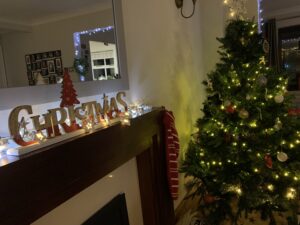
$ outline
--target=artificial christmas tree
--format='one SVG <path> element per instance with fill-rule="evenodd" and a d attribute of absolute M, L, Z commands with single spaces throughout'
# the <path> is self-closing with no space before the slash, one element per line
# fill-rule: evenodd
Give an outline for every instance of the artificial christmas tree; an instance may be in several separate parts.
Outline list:
<path fill-rule="evenodd" d="M 286 224 L 297 225 L 297 204 L 300 182 L 300 129 L 298 116 L 288 116 L 288 111 L 291 107 L 291 98 L 286 94 L 287 74 L 279 74 L 265 64 L 264 55 L 267 50 L 266 43 L 257 32 L 257 25 L 252 22 L 237 19 L 229 22 L 224 37 L 218 39 L 222 45 L 219 52 L 221 58 L 214 71 L 208 75 L 208 80 L 203 83 L 207 86 L 208 97 L 203 106 L 203 117 L 197 121 L 198 130 L 191 141 L 181 168 L 182 172 L 188 176 L 192 176 L 194 180 L 190 183 L 195 195 L 201 196 L 200 206 L 203 206 L 208 225 L 218 225 L 230 220 L 229 224 L 238 224 L 239 217 L 242 215 L 246 217 L 253 211 L 260 211 L 261 219 L 267 220 L 270 225 L 278 224 L 274 214 L 278 212 L 293 212 L 288 214 L 282 214 Z M 253 224 L 261 224 L 253 219 Z"/>

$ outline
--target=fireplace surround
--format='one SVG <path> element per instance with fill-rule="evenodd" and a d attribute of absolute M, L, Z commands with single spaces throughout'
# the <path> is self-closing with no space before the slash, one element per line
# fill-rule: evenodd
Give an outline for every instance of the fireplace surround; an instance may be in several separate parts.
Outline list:
<path fill-rule="evenodd" d="M 5 157 L 0 160 L 0 178 L 1 182 L 0 191 L 0 225 L 28 225 L 91 185 L 132 158 L 136 157 L 144 225 L 168 225 L 175 224 L 173 202 L 168 190 L 166 174 L 166 163 L 163 140 L 162 109 L 159 108 L 136 118 L 131 121 L 131 126 L 123 126 L 119 124 L 66 140 L 41 149 L 19 158 L 13 157 Z"/>

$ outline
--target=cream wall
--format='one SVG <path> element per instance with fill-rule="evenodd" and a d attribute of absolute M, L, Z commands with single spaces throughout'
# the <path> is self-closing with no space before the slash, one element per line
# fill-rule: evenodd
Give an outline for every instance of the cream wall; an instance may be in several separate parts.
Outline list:
<path fill-rule="evenodd" d="M 206 76 L 207 72 L 211 71 L 218 60 L 217 49 L 219 45 L 215 38 L 222 35 L 225 23 L 225 16 L 224 7 L 221 0 L 197 0 L 195 15 L 189 19 L 182 18 L 179 11 L 176 7 L 173 0 L 122 0 L 128 64 L 128 69 L 130 86 L 129 97 L 133 101 L 139 101 L 156 106 L 164 105 L 168 109 L 174 112 L 176 119 L 176 125 L 179 133 L 182 152 L 181 157 L 187 146 L 191 134 L 194 130 L 194 124 L 201 114 L 201 106 L 206 96 L 204 89 L 201 83 Z M 70 224 L 75 225 L 84 219 L 88 218 L 96 208 L 106 203 L 112 195 L 106 193 L 108 187 L 100 182 L 90 187 L 35 223 L 34 225 Z M 183 181 L 181 177 L 180 197 L 175 206 L 181 201 L 184 195 Z M 33 106 L 41 111 L 45 110 L 54 103 Z M 123 173 L 124 177 L 131 176 L 132 169 L 125 167 Z M 92 208 L 85 210 L 80 210 L 75 207 L 92 204 Z M 189 10 L 191 6 L 191 1 L 185 0 L 185 10 Z M 76 214 L 77 222 L 73 222 L 74 211 Z M 92 198 L 100 192 L 102 197 Z M 134 204 L 140 207 L 138 198 Z M 135 217 L 140 218 L 140 210 Z M 62 222 L 62 217 L 67 221 Z M 2 115 L 7 114 L 6 110 Z M 134 225 L 139 223 L 131 223 Z"/>
<path fill-rule="evenodd" d="M 158 106 L 163 105 L 169 110 L 173 110 L 176 120 L 176 125 L 179 133 L 182 152 L 186 149 L 190 136 L 193 131 L 196 120 L 201 114 L 200 110 L 201 104 L 205 96 L 205 92 L 201 83 L 205 76 L 204 69 L 203 59 L 207 59 L 205 49 L 203 46 L 203 32 L 204 22 L 202 16 L 203 11 L 200 6 L 201 4 L 197 3 L 194 17 L 187 19 L 182 18 L 173 0 L 169 1 L 155 0 L 150 1 L 142 0 L 126 0 L 123 5 L 124 9 L 125 31 L 129 73 L 130 89 L 130 94 L 133 101 L 139 101 Z M 191 1 L 185 0 L 185 11 L 191 10 Z M 180 185 L 180 200 L 176 204 L 182 199 L 184 191 L 183 185 Z M 205 23 L 211 23 L 208 19 Z M 213 40 L 207 43 L 212 44 Z"/>

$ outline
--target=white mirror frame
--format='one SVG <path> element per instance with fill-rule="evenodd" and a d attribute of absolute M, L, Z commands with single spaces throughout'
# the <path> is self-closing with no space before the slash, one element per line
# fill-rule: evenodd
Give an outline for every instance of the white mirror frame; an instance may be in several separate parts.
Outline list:
<path fill-rule="evenodd" d="M 109 92 L 113 92 L 121 90 L 128 90 L 129 88 L 125 42 L 123 22 L 122 7 L 121 0 L 112 0 L 113 8 L 115 32 L 116 39 L 117 45 L 119 68 L 122 79 L 99 81 L 77 82 L 73 84 L 77 92 L 78 97 L 91 96 Z M 0 89 L 0 110 L 10 109 L 20 105 L 31 105 L 40 104 L 57 101 L 60 101 L 61 91 L 61 84 L 56 84 L 54 85 L 46 85 L 32 86 L 12 88 L 6 88 Z"/>

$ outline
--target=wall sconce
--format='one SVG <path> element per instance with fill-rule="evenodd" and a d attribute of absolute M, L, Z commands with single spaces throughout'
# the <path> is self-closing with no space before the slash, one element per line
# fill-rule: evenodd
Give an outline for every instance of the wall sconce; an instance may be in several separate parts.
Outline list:
<path fill-rule="evenodd" d="M 176 7 L 181 10 L 181 13 L 182 17 L 188 19 L 186 18 L 190 18 L 194 15 L 195 11 L 195 7 L 196 3 L 197 0 L 192 0 L 193 5 L 193 9 L 191 14 L 187 16 L 185 14 L 184 16 L 183 9 L 183 0 L 175 0 Z"/>

